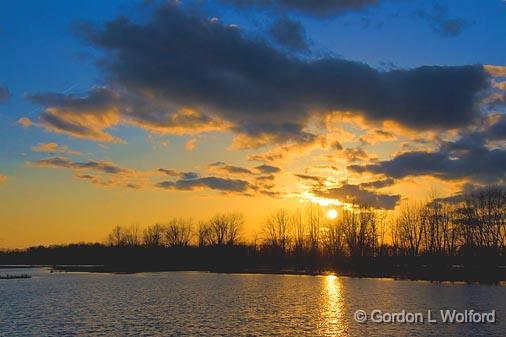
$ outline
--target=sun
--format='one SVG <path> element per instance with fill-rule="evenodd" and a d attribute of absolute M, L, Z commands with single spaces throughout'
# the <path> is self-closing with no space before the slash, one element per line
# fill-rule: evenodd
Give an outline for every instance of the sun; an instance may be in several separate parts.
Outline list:
<path fill-rule="evenodd" d="M 338 214 L 337 210 L 335 209 L 329 209 L 326 214 L 327 218 L 332 219 L 336 219 Z"/>

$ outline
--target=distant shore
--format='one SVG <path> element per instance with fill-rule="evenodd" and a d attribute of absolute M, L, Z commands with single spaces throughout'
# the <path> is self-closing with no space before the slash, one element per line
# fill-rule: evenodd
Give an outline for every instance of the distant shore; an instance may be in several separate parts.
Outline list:
<path fill-rule="evenodd" d="M 333 275 L 346 277 L 367 278 L 381 278 L 399 280 L 426 281 L 437 282 L 462 282 L 475 283 L 494 284 L 501 283 L 506 281 L 506 267 L 486 272 L 482 270 L 467 270 L 459 266 L 454 268 L 434 272 L 430 270 L 421 268 L 415 270 L 391 272 L 342 270 L 322 270 L 318 271 L 312 270 L 279 269 L 260 268 L 232 269 L 225 269 L 221 270 L 215 269 L 183 268 L 167 268 L 163 267 L 145 268 L 128 268 L 116 266 L 106 266 L 102 265 L 90 266 L 67 266 L 51 266 L 51 271 L 64 272 L 110 273 L 117 274 L 128 274 L 148 272 L 192 271 L 196 271 L 216 273 L 243 274 L 264 274 L 287 275 L 307 275 L 312 276 Z"/>

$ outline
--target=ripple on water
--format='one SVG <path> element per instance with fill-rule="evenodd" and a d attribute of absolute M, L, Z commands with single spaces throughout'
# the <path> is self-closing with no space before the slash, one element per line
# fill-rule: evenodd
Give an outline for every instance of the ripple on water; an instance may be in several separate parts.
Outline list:
<path fill-rule="evenodd" d="M 42 269 L 29 270 L 35 276 L 31 279 L 0 281 L 0 336 L 245 336 L 456 336 L 504 336 L 506 324 L 500 321 L 502 313 L 506 312 L 506 287 L 494 286 L 346 278 L 331 276 L 316 277 L 300 276 L 220 274 L 192 272 L 149 273 L 129 275 L 48 273 Z M 486 310 L 497 309 L 499 320 L 495 325 L 454 325 L 426 324 L 422 325 L 355 323 L 352 318 L 356 309 L 370 310 L 379 309 L 390 312 L 403 310 L 414 311 L 438 310 L 444 308 Z"/>

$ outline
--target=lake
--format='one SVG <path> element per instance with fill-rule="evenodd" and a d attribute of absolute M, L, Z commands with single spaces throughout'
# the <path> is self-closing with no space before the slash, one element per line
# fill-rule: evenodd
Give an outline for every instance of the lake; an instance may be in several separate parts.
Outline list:
<path fill-rule="evenodd" d="M 125 275 L 80 273 L 50 273 L 45 269 L 0 269 L 0 275 L 27 273 L 32 275 L 32 279 L 0 280 L 0 336 L 461 336 L 506 336 L 506 287 L 499 285 L 475 285 L 323 276 L 221 274 L 201 272 L 172 272 L 129 274 Z M 358 323 L 354 320 L 354 311 L 363 309 L 369 318 L 373 310 L 381 311 L 381 317 L 390 317 L 387 313 L 422 313 L 425 319 L 429 309 L 438 323 L 376 323 L 372 322 Z M 466 310 L 471 308 L 477 312 L 495 312 L 496 323 L 441 324 L 440 309 Z"/>

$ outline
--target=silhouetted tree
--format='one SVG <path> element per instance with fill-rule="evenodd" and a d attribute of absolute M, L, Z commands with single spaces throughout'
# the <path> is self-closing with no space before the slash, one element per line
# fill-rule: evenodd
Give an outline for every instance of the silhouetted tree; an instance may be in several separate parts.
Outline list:
<path fill-rule="evenodd" d="M 264 232 L 266 243 L 272 247 L 280 250 L 283 255 L 285 253 L 289 243 L 289 235 L 290 215 L 286 210 L 280 209 L 270 215 L 265 222 L 263 230 Z"/>
<path fill-rule="evenodd" d="M 225 214 L 218 214 L 211 218 L 209 222 L 209 240 L 212 245 L 233 245 L 237 243 L 239 237 L 239 233 L 244 223 L 244 219 L 242 214 L 238 213 L 229 213 Z"/>
<path fill-rule="evenodd" d="M 166 227 L 160 224 L 156 224 L 148 227 L 144 230 L 143 235 L 143 239 L 144 245 L 148 246 L 149 247 L 159 247 L 164 245 L 164 234 L 166 231 Z"/>
<path fill-rule="evenodd" d="M 188 246 L 191 240 L 192 236 L 192 220 L 188 219 L 174 218 L 169 223 L 166 228 L 165 233 L 166 244 L 170 247 L 184 247 Z"/>

